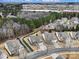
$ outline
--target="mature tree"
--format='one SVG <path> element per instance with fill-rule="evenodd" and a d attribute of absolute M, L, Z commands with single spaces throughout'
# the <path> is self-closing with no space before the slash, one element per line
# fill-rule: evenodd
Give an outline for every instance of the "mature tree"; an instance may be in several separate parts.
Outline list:
<path fill-rule="evenodd" d="M 5 17 L 10 13 L 13 15 L 17 15 L 17 13 L 21 10 L 22 6 L 19 4 L 3 4 L 2 7 L 1 13 L 2 12 L 4 17 Z"/>

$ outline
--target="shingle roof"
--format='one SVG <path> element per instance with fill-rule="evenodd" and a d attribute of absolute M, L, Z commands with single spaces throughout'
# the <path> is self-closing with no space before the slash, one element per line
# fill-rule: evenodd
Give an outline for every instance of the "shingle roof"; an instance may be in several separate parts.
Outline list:
<path fill-rule="evenodd" d="M 7 55 L 4 53 L 2 49 L 0 49 L 0 59 L 7 59 Z"/>
<path fill-rule="evenodd" d="M 57 40 L 57 38 L 55 34 L 55 32 L 50 33 L 46 32 L 44 32 L 45 40 L 50 43 L 53 41 L 51 40 Z"/>
<path fill-rule="evenodd" d="M 35 43 L 39 43 L 42 42 L 42 38 L 39 36 L 31 36 L 29 37 L 30 39 L 29 40 L 31 44 Z"/>
<path fill-rule="evenodd" d="M 78 38 L 79 40 L 79 31 L 78 31 L 75 36 L 77 40 Z"/>
<path fill-rule="evenodd" d="M 7 46 L 9 51 L 10 51 L 12 55 L 18 55 L 20 47 L 21 47 L 21 45 L 18 40 L 9 40 L 6 42 L 6 46 Z"/>
<path fill-rule="evenodd" d="M 71 37 L 66 33 L 68 32 L 58 32 L 58 35 L 61 39 L 61 37 L 66 40 L 67 39 Z"/>
<path fill-rule="evenodd" d="M 76 37 L 77 32 L 70 32 L 72 39 L 75 39 Z"/>

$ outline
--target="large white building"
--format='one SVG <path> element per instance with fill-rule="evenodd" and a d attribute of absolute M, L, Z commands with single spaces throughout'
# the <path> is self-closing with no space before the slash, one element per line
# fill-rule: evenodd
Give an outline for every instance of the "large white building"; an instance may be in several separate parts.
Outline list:
<path fill-rule="evenodd" d="M 64 12 L 69 10 L 70 11 L 74 11 L 74 10 L 78 12 L 79 8 L 79 4 L 22 4 L 23 9 L 21 10 L 24 11 L 46 11 L 44 12 L 48 11 L 46 12 L 50 11 L 55 12 L 61 11 L 65 11 Z"/>

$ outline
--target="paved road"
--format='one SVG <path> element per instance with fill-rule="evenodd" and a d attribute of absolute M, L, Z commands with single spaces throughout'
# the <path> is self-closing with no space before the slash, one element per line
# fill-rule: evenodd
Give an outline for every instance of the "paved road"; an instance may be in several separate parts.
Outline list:
<path fill-rule="evenodd" d="M 79 48 L 57 48 L 55 49 L 49 50 L 47 54 L 57 53 L 62 52 L 79 52 Z"/>
<path fill-rule="evenodd" d="M 65 52 L 79 52 L 79 48 L 54 48 L 56 49 L 42 51 L 36 51 L 29 54 L 26 58 L 27 59 L 27 58 L 30 59 L 37 59 L 37 58 L 45 55 L 49 55 L 54 53 Z"/>

